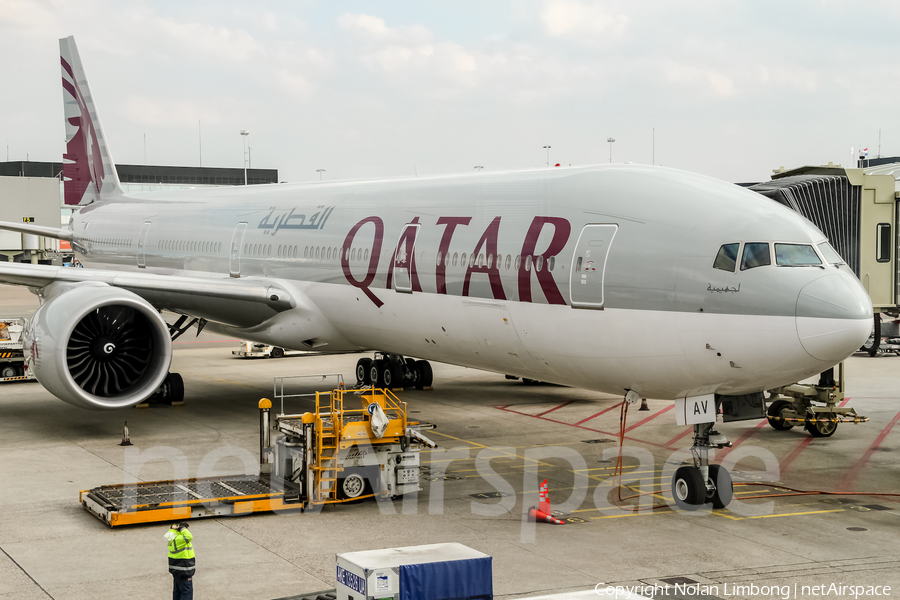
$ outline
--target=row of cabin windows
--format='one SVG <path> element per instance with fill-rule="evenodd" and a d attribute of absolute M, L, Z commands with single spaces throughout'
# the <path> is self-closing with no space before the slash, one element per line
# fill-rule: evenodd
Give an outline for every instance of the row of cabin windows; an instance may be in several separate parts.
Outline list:
<path fill-rule="evenodd" d="M 491 270 L 496 262 L 497 268 L 520 270 L 523 266 L 522 256 L 484 254 L 448 253 L 438 252 L 436 256 L 436 266 L 451 266 L 486 267 Z M 180 240 L 163 240 L 159 242 L 160 250 L 209 252 L 218 253 L 221 249 L 221 243 Z M 340 249 L 336 247 L 319 247 L 305 246 L 302 253 L 303 258 L 323 260 L 340 259 Z M 536 271 L 548 270 L 553 271 L 555 264 L 555 257 L 551 257 L 545 262 L 543 256 L 533 257 L 529 255 L 524 258 L 524 270 L 529 271 L 534 267 Z M 269 244 L 248 243 L 243 246 L 243 256 L 272 256 L 273 246 Z M 300 258 L 300 247 L 295 245 L 279 245 L 276 249 L 278 258 Z M 369 249 L 349 248 L 346 252 L 346 259 L 350 261 L 369 261 Z"/>
<path fill-rule="evenodd" d="M 443 254 L 439 251 L 436 256 L 436 266 L 466 266 L 468 259 L 468 267 L 493 268 L 495 263 L 498 270 L 502 268 L 518 270 L 522 268 L 522 255 L 513 256 L 500 254 L 496 255 L 480 253 L 476 257 L 474 253 L 470 255 L 463 253 Z M 533 265 L 538 272 L 544 270 L 545 265 L 543 256 L 533 257 L 529 254 L 524 261 L 524 267 L 525 271 L 531 271 Z M 555 257 L 551 256 L 546 263 L 547 270 L 552 271 L 555 265 Z"/>
<path fill-rule="evenodd" d="M 464 266 L 468 263 L 469 267 L 482 267 L 493 268 L 495 261 L 499 270 L 503 265 L 507 271 L 514 266 L 515 271 L 522 268 L 522 258 L 519 254 L 513 259 L 512 255 L 497 255 L 480 253 L 479 255 L 462 253 L 445 254 L 438 252 L 436 256 L 436 266 Z M 335 247 L 312 247 L 308 246 L 303 249 L 303 258 L 323 260 L 338 260 L 342 257 L 340 249 Z M 363 249 L 351 248 L 346 250 L 344 259 L 351 261 L 369 261 L 369 249 Z M 286 245 L 277 247 L 277 255 L 281 258 L 300 258 L 300 247 Z M 542 271 L 545 266 L 543 255 L 535 258 L 526 255 L 524 263 L 525 271 L 531 271 L 533 262 L 536 271 Z M 248 249 L 245 245 L 245 253 L 252 255 L 271 255 L 271 245 L 251 244 Z M 553 271 L 555 264 L 555 257 L 550 257 L 546 263 L 547 270 Z"/>
<path fill-rule="evenodd" d="M 840 264 L 844 262 L 835 250 L 826 241 L 818 245 L 819 255 L 813 245 L 809 244 L 775 243 L 763 242 L 745 242 L 743 246 L 740 262 L 741 271 L 772 264 L 772 249 L 773 245 L 776 266 L 792 267 L 821 266 L 825 262 L 833 264 Z M 741 243 L 722 244 L 717 254 L 713 267 L 724 271 L 733 272 L 738 263 L 738 257 L 741 247 Z"/>
<path fill-rule="evenodd" d="M 158 242 L 159 250 L 191 252 L 218 253 L 221 251 L 222 244 L 218 242 L 179 240 L 162 240 Z"/>
<path fill-rule="evenodd" d="M 132 240 L 121 238 L 99 238 L 90 240 L 93 244 L 98 245 L 114 247 L 129 247 L 133 244 Z"/>

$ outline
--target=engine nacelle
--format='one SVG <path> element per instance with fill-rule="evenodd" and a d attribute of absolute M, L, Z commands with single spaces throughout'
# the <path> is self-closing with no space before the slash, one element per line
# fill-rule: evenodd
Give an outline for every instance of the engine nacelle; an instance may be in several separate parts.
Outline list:
<path fill-rule="evenodd" d="M 45 301 L 33 316 L 23 337 L 26 360 L 39 382 L 56 397 L 76 406 L 95 409 L 109 409 L 129 407 L 139 403 L 153 394 L 162 383 L 168 372 L 172 356 L 171 338 L 165 321 L 149 303 L 132 292 L 97 282 L 74 284 L 51 284 L 45 291 Z"/>

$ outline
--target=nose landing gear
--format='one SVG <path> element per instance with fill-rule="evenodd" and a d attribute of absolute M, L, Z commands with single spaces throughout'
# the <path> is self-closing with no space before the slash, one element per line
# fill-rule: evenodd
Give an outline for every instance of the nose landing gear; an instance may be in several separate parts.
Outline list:
<path fill-rule="evenodd" d="M 724 436 L 713 429 L 714 423 L 700 423 L 694 425 L 693 445 L 691 451 L 693 458 L 693 465 L 684 465 L 678 468 L 673 475 L 671 488 L 675 504 L 683 510 L 693 511 L 711 503 L 713 509 L 726 508 L 733 498 L 733 485 L 731 476 L 724 467 L 714 464 L 709 464 L 708 455 L 710 448 L 722 448 L 731 446 Z"/>

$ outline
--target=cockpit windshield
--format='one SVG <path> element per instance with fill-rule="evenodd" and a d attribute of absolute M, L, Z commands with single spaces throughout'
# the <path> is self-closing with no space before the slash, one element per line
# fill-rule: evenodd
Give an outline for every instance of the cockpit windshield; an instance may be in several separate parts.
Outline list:
<path fill-rule="evenodd" d="M 834 264 L 845 264 L 845 262 L 829 243 L 823 242 L 817 246 L 820 252 L 825 259 L 827 263 Z"/>
<path fill-rule="evenodd" d="M 776 265 L 781 266 L 797 267 L 800 266 L 818 266 L 823 263 L 811 245 L 799 244 L 775 243 Z"/>
<path fill-rule="evenodd" d="M 714 268 L 732 272 L 734 272 L 739 248 L 739 243 L 730 243 L 721 246 L 714 263 Z"/>
<path fill-rule="evenodd" d="M 741 270 L 745 270 L 761 266 L 771 265 L 771 259 L 769 243 L 765 242 L 752 242 L 744 244 L 744 248 L 741 265 Z"/>

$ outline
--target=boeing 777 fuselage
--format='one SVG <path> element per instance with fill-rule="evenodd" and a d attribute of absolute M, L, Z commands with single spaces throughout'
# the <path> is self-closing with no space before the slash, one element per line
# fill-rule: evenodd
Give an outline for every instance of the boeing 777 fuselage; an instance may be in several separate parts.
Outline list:
<path fill-rule="evenodd" d="M 716 403 L 723 397 L 758 393 L 823 372 L 855 351 L 869 335 L 873 309 L 868 295 L 819 230 L 801 216 L 760 195 L 714 179 L 659 167 L 620 165 L 370 181 L 196 189 L 165 193 L 126 194 L 122 191 L 73 38 L 60 40 L 67 141 L 64 169 L 66 203 L 81 206 L 64 229 L 3 222 L 2 228 L 69 239 L 85 270 L 0 263 L 0 282 L 30 286 L 43 298 L 25 334 L 28 363 L 43 386 L 68 403 L 91 408 L 123 408 L 143 401 L 167 383 L 173 331 L 159 315 L 165 309 L 197 320 L 211 330 L 281 347 L 330 351 L 377 349 L 390 358 L 373 364 L 374 381 L 388 383 L 395 367 L 417 385 L 431 378 L 427 362 L 398 360 L 412 356 L 638 398 L 680 399 L 705 412 L 695 419 L 695 466 L 677 470 L 672 492 L 682 506 L 726 505 L 732 488 L 726 471 L 707 463 L 705 450 L 719 443 L 711 438 Z"/>
<path fill-rule="evenodd" d="M 207 319 L 210 329 L 283 347 L 332 351 L 375 349 L 614 393 L 634 390 L 645 397 L 673 398 L 712 393 L 739 394 L 791 383 L 821 372 L 857 348 L 869 331 L 871 306 L 855 275 L 816 253 L 825 236 L 801 216 L 757 194 L 713 179 L 657 167 L 606 166 L 596 167 L 380 181 L 205 189 L 179 193 L 135 195 L 84 207 L 71 222 L 74 246 L 85 266 L 160 274 L 244 278 L 271 281 L 287 292 L 299 306 L 278 312 L 258 303 L 196 301 L 181 307 L 144 293 L 152 303 Z M 739 246 L 729 269 L 714 266 L 721 248 L 741 243 L 745 254 L 766 245 L 768 264 L 741 265 Z M 778 265 L 781 248 L 805 249 L 806 265 Z"/>

